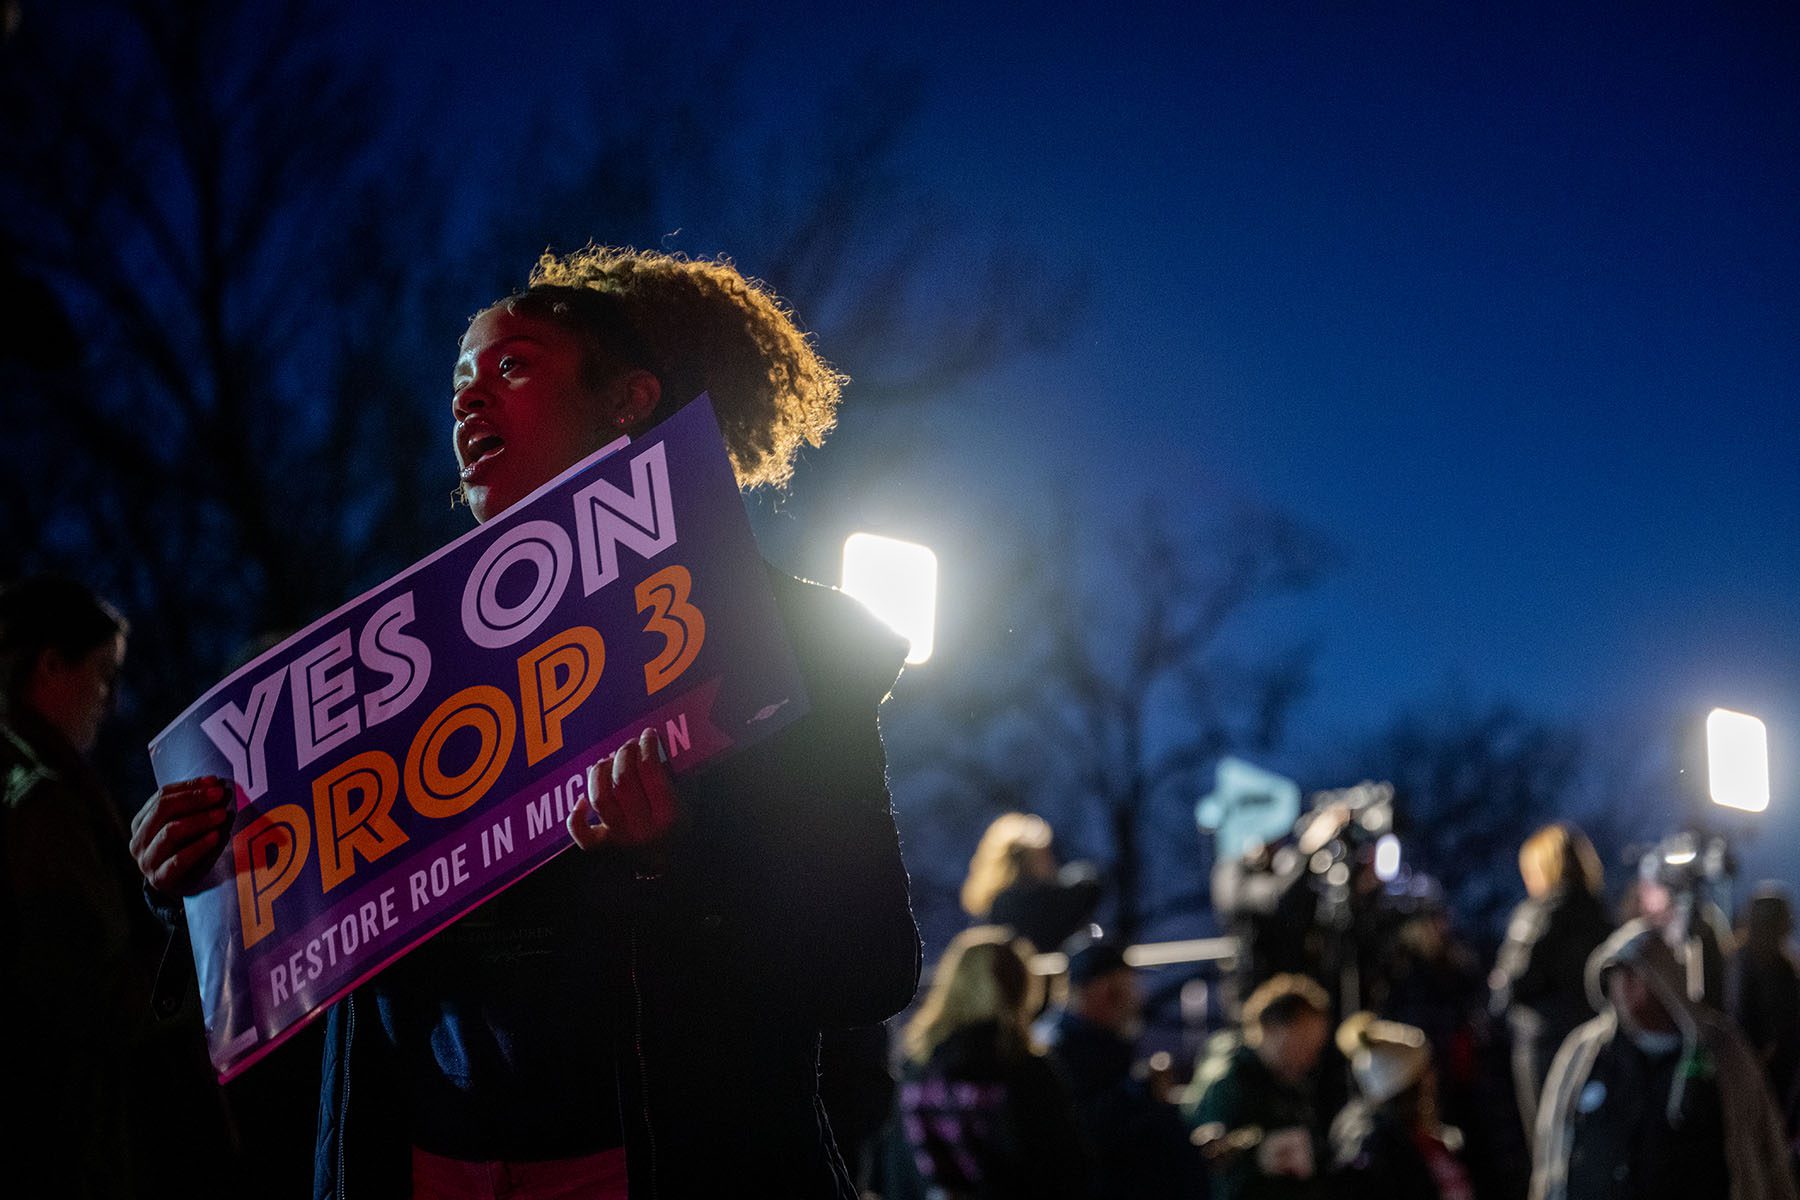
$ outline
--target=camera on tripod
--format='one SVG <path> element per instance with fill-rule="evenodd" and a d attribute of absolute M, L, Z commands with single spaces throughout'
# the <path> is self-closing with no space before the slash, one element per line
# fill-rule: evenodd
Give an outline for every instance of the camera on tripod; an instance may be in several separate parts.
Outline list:
<path fill-rule="evenodd" d="M 1670 892 L 1677 895 L 1709 892 L 1729 883 L 1735 872 L 1735 863 L 1724 836 L 1704 834 L 1693 830 L 1683 830 L 1666 837 L 1643 854 L 1639 864 L 1640 879 L 1659 883 Z"/>
<path fill-rule="evenodd" d="M 1377 874 L 1387 883 L 1398 871 L 1398 843 L 1394 836 L 1394 789 L 1391 783 L 1365 781 L 1352 787 L 1314 793 L 1312 808 L 1297 830 L 1299 850 L 1307 856 L 1308 870 L 1331 887 L 1347 887 L 1357 862 L 1364 858 L 1381 859 L 1380 848 L 1392 846 L 1392 864 L 1376 861 Z"/>

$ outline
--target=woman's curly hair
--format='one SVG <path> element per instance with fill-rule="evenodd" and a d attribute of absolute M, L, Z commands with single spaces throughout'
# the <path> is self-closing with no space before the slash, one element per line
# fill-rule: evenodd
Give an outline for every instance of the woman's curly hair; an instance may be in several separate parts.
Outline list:
<path fill-rule="evenodd" d="M 566 255 L 545 252 L 532 270 L 527 288 L 498 302 L 510 311 L 556 323 L 581 338 L 594 382 L 623 367 L 642 367 L 660 379 L 664 398 L 654 416 L 657 420 L 703 392 L 710 394 L 740 488 L 785 487 L 802 444 L 818 447 L 832 427 L 846 378 L 822 359 L 788 307 L 762 283 L 745 277 L 728 259 L 693 259 L 667 253 L 591 245 Z"/>

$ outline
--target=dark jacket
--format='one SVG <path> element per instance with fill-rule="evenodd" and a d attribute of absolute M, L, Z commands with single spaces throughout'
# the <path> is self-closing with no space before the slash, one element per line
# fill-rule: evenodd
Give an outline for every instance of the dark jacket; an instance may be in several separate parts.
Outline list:
<path fill-rule="evenodd" d="M 590 1006 L 602 1006 L 613 1072 L 592 1086 L 621 1113 L 633 1196 L 666 1197 L 767 1194 L 802 1197 L 853 1197 L 818 1099 L 817 1052 L 820 1029 L 879 1022 L 911 1001 L 920 970 L 920 946 L 889 800 L 875 709 L 894 683 L 905 650 L 900 640 L 846 595 L 771 572 L 772 586 L 809 693 L 809 712 L 781 733 L 680 781 L 679 791 L 691 821 L 661 872 L 639 874 L 613 855 L 583 855 L 570 865 L 610 906 L 595 916 L 596 985 L 591 996 L 569 996 L 568 1027 L 580 1037 Z M 391 1060 L 377 981 L 346 998 L 328 1014 L 315 1174 L 318 1198 L 406 1195 L 409 1168 L 400 1065 Z M 549 1102 L 580 1105 L 580 1097 L 558 1096 Z"/>
<path fill-rule="evenodd" d="M 1098 1185 L 1092 1193 L 1103 1200 L 1164 1200 L 1205 1195 L 1204 1165 L 1176 1106 L 1153 1095 L 1147 1081 L 1136 1076 L 1134 1044 L 1112 1031 L 1065 1009 L 1052 1022 L 1046 1040 L 1050 1054 L 1072 1086 L 1078 1120 L 1096 1156 Z"/>
<path fill-rule="evenodd" d="M 25 1102 L 8 1117 L 8 1137 L 31 1152 L 13 1155 L 9 1186 L 23 1195 L 122 1196 L 132 1193 L 127 1096 L 137 1050 L 151 1030 L 150 990 L 163 937 L 139 901 L 136 871 L 127 849 L 127 831 L 86 760 L 58 731 L 33 712 L 18 712 L 0 730 L 0 860 L 5 864 L 0 907 L 0 1023 L 0 1074 Z M 49 1168 L 54 1185 L 32 1172 Z"/>
<path fill-rule="evenodd" d="M 1601 1014 L 1578 1028 L 1559 1049 L 1543 1094 L 1535 1135 L 1531 1200 L 1605 1200 L 1609 1197 L 1668 1197 L 1729 1196 L 1731 1200 L 1795 1200 L 1796 1190 L 1779 1116 L 1758 1062 L 1736 1029 L 1710 1006 L 1687 999 L 1685 969 L 1658 931 L 1640 918 L 1621 927 L 1591 956 L 1586 972 L 1587 986 Z M 1654 1053 L 1607 997 L 1607 975 L 1623 966 L 1632 967 L 1670 1016 L 1678 1036 Z"/>
<path fill-rule="evenodd" d="M 1083 863 L 1066 864 L 1053 880 L 1022 876 L 995 896 L 985 923 L 1007 926 L 1041 952 L 1053 952 L 1088 923 L 1100 899 L 1101 885 L 1090 865 Z"/>
<path fill-rule="evenodd" d="M 1306 858 L 1289 845 L 1256 854 L 1222 859 L 1214 864 L 1210 881 L 1213 913 L 1237 942 L 1236 962 L 1228 981 L 1227 1009 L 1234 1014 L 1257 986 L 1280 973 L 1289 972 L 1328 978 L 1319 928 L 1319 894 L 1310 883 Z"/>
<path fill-rule="evenodd" d="M 1568 1034 L 1596 1014 L 1585 987 L 1587 959 L 1612 931 L 1612 924 L 1600 900 L 1579 887 L 1560 889 L 1544 897 L 1528 899 L 1514 911 L 1492 977 L 1491 1011 L 1506 1017 L 1512 1038 L 1515 1081 L 1521 1108 L 1529 1129 L 1553 1056 Z"/>
<path fill-rule="evenodd" d="M 902 1077 L 899 1108 L 900 1123 L 919 1176 L 933 1193 L 959 1200 L 1087 1200 L 1089 1167 L 1086 1146 L 1076 1122 L 1068 1084 L 1047 1057 L 1033 1052 L 1010 1058 L 1001 1052 L 997 1024 L 989 1020 L 967 1026 L 948 1036 L 924 1064 L 910 1064 Z"/>
<path fill-rule="evenodd" d="M 1786 945 L 1767 951 L 1744 946 L 1735 953 L 1727 972 L 1725 992 L 1727 1014 L 1735 1021 L 1766 1070 L 1774 1096 L 1785 1100 L 1800 1077 L 1800 970 Z"/>
<path fill-rule="evenodd" d="M 1191 1128 L 1215 1123 L 1242 1139 L 1243 1151 L 1214 1163 L 1214 1195 L 1221 1200 L 1310 1200 L 1325 1195 L 1322 1177 L 1328 1165 L 1324 1140 L 1309 1088 L 1291 1085 L 1274 1074 L 1251 1047 L 1220 1039 L 1195 1075 L 1186 1114 Z M 1292 1126 L 1306 1129 L 1312 1137 L 1315 1174 L 1309 1179 L 1264 1175 L 1256 1164 L 1256 1137 Z"/>

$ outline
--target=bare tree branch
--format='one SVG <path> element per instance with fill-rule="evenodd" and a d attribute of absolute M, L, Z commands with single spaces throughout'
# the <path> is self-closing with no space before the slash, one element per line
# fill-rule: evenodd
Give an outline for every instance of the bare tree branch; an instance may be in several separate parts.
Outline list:
<path fill-rule="evenodd" d="M 992 750 L 985 731 L 1000 724 L 1018 731 L 1026 773 L 1006 797 L 1050 818 L 1062 839 L 1107 864 L 1116 895 L 1112 923 L 1127 938 L 1178 914 L 1152 885 L 1171 853 L 1198 871 L 1199 840 L 1189 832 L 1179 848 L 1163 845 L 1150 830 L 1191 827 L 1191 808 L 1200 774 L 1228 750 L 1267 749 L 1278 735 L 1285 712 L 1304 694 L 1313 656 L 1303 647 L 1288 647 L 1241 662 L 1225 650 L 1230 621 L 1266 599 L 1307 585 L 1328 556 L 1288 519 L 1249 513 L 1197 541 L 1177 538 L 1165 515 L 1148 509 L 1114 537 L 1060 523 L 1043 536 L 1020 535 L 1012 545 L 1025 569 L 1005 569 L 1007 604 L 993 619 L 1035 634 L 1006 657 L 972 646 L 973 677 L 965 686 L 942 684 L 912 702 L 921 710 L 980 713 L 979 723 L 960 727 L 951 720 L 895 720 L 889 727 L 901 748 L 927 727 L 935 748 L 949 735 L 956 750 L 941 758 L 973 800 L 956 822 L 970 848 L 1002 797 L 982 792 L 998 773 L 981 762 Z M 897 788 L 904 828 L 914 830 L 911 780 Z M 1088 829 L 1098 821 L 1104 842 L 1085 845 L 1061 831 Z M 925 797 L 935 819 L 942 819 L 942 807 Z"/>

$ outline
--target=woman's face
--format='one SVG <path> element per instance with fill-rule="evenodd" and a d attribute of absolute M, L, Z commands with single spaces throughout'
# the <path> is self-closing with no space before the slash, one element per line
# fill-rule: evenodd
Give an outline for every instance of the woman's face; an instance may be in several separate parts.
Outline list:
<path fill-rule="evenodd" d="M 92 751 L 97 741 L 100 728 L 110 710 L 125 651 L 125 637 L 119 633 L 70 662 L 53 649 L 43 652 L 30 684 L 29 703 L 80 751 Z"/>
<path fill-rule="evenodd" d="M 465 335 L 453 379 L 454 445 L 466 499 L 477 521 L 486 522 L 606 443 L 614 432 L 605 416 L 603 399 L 582 381 L 583 353 L 575 336 L 553 323 L 495 307 L 477 316 Z"/>

